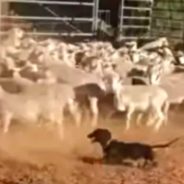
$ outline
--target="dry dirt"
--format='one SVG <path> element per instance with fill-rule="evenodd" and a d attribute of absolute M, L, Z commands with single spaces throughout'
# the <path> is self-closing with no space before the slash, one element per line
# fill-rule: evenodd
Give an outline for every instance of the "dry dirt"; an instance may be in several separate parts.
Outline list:
<path fill-rule="evenodd" d="M 147 184 L 180 184 L 184 183 L 184 139 L 179 141 L 168 149 L 163 149 L 157 150 L 157 158 L 159 162 L 158 166 L 152 169 L 141 169 L 122 166 L 117 166 L 103 165 L 97 162 L 92 164 L 83 162 L 78 158 L 84 156 L 94 158 L 101 158 L 101 148 L 97 145 L 92 145 L 86 138 L 86 134 L 92 131 L 86 123 L 81 129 L 68 125 L 65 132 L 66 134 L 65 142 L 60 142 L 55 134 L 47 131 L 44 129 L 36 129 L 17 126 L 13 127 L 8 135 L 0 135 L 0 184 L 82 184 Z M 170 121 L 166 127 L 163 127 L 159 133 L 153 133 L 150 129 L 142 128 L 133 128 L 127 132 L 124 131 L 122 123 L 113 122 L 109 123 L 102 123 L 112 131 L 114 138 L 129 141 L 139 141 L 152 144 L 165 142 L 180 135 L 184 135 L 183 117 L 182 113 L 173 115 L 170 116 Z"/>

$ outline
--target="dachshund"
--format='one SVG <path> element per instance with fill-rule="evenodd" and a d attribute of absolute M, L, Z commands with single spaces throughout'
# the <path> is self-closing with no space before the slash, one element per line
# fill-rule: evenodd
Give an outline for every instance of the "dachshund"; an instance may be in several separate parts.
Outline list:
<path fill-rule="evenodd" d="M 169 142 L 165 144 L 151 145 L 135 142 L 129 143 L 120 141 L 113 139 L 112 138 L 110 130 L 98 128 L 86 136 L 90 139 L 92 143 L 99 143 L 101 146 L 103 150 L 103 161 L 107 164 L 126 164 L 126 160 L 136 161 L 143 160 L 143 165 L 140 166 L 144 167 L 148 165 L 155 166 L 158 164 L 155 160 L 155 154 L 153 150 L 153 149 L 160 148 L 164 148 L 168 147 L 172 144 L 179 140 L 181 137 L 176 138 Z"/>

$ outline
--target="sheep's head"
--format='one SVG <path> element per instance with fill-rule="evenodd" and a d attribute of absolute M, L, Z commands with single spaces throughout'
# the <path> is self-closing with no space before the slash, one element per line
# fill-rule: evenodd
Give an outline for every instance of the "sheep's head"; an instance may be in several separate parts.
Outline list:
<path fill-rule="evenodd" d="M 9 37 L 17 38 L 18 39 L 22 39 L 24 35 L 24 31 L 21 29 L 17 27 L 15 27 L 10 30 L 9 31 L 9 35 L 8 33 Z"/>
<path fill-rule="evenodd" d="M 103 78 L 104 84 L 105 82 L 106 90 L 107 92 L 114 93 L 117 91 L 119 91 L 121 88 L 123 83 L 123 79 L 120 75 L 115 72 L 110 72 L 106 74 L 105 74 Z"/>

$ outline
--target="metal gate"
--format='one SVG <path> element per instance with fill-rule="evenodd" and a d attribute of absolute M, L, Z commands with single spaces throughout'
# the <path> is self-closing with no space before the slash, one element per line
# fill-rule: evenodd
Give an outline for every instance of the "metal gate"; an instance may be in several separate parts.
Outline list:
<path fill-rule="evenodd" d="M 97 32 L 98 24 L 98 12 L 99 0 L 72 1 L 72 0 L 63 1 L 59 0 L 54 1 L 44 0 L 1 0 L 1 7 L 7 5 L 9 6 L 8 11 L 1 13 L 1 27 L 2 33 L 6 33 L 5 28 L 3 32 L 3 28 L 13 25 L 20 25 L 20 27 L 27 24 L 31 28 L 28 33 L 29 34 L 45 36 L 81 36 L 88 37 L 95 36 Z"/>
<path fill-rule="evenodd" d="M 151 0 L 121 0 L 121 4 L 119 10 L 119 22 L 118 31 L 119 39 L 130 39 L 145 38 L 150 36 L 151 23 L 152 19 L 152 13 L 153 1 Z"/>

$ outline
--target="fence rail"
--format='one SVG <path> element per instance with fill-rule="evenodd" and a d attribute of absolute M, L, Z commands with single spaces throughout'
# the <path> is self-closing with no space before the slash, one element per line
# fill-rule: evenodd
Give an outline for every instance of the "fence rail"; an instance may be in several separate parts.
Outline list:
<path fill-rule="evenodd" d="M 90 37 L 95 36 L 91 33 L 74 33 L 62 32 L 60 33 L 56 32 L 58 33 L 54 32 L 28 32 L 24 33 L 27 35 L 44 36 L 68 36 L 72 37 L 79 36 L 83 36 Z M 5 35 L 8 33 L 6 32 L 0 32 L 0 35 Z"/>
<path fill-rule="evenodd" d="M 93 20 L 93 18 L 89 18 L 73 17 L 48 17 L 32 16 L 8 16 L 4 15 L 6 16 L 1 16 L 2 19 L 14 19 L 18 20 L 16 19 L 25 20 L 41 20 L 52 21 L 50 20 L 57 21 L 73 21 L 88 22 L 92 22 Z"/>
<path fill-rule="evenodd" d="M 1 0 L 0 4 L 3 5 L 8 3 L 17 7 L 17 4 L 19 7 L 23 6 L 29 9 L 25 11 L 21 8 L 17 9 L 25 13 L 17 12 L 13 16 L 8 13 L 1 14 L 0 20 L 1 18 L 1 26 L 6 28 L 11 25 L 18 25 L 22 26 L 25 23 L 33 25 L 33 30 L 37 29 L 37 32 L 29 30 L 28 34 L 36 35 L 51 36 L 56 36 L 60 35 L 65 36 L 85 36 L 83 37 L 90 36 L 95 36 L 97 31 L 98 25 L 98 0 L 89 0 L 85 2 L 79 1 L 73 0 L 75 1 L 60 1 L 52 0 L 54 1 L 38 0 Z M 32 13 L 28 6 L 30 4 L 45 13 L 43 15 L 38 10 L 36 13 L 35 9 Z M 57 12 L 55 9 L 56 6 L 60 8 L 61 11 Z M 6 34 L 5 32 L 1 34 Z M 20 23 L 23 21 L 24 23 Z"/>
<path fill-rule="evenodd" d="M 59 5 L 73 5 L 77 6 L 75 5 L 84 6 L 93 6 L 93 3 L 87 2 L 79 2 L 75 1 L 71 2 L 67 1 L 52 1 L 36 0 L 1 0 L 1 2 L 5 2 L 18 3 L 26 3 L 33 4 L 31 3 L 35 4 L 39 3 L 43 4 L 54 5 L 52 4 Z"/>

